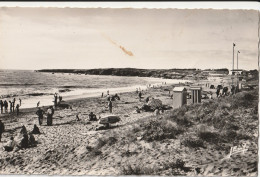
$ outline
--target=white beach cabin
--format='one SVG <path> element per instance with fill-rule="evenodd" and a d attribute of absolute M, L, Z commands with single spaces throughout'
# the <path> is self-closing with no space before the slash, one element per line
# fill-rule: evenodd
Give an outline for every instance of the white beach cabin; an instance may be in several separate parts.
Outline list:
<path fill-rule="evenodd" d="M 184 87 L 175 87 L 173 90 L 173 109 L 178 108 L 186 104 L 187 104 L 187 89 Z"/>

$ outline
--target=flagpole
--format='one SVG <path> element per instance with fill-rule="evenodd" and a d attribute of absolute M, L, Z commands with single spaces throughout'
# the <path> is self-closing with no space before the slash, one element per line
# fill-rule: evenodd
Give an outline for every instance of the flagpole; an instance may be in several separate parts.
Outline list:
<path fill-rule="evenodd" d="M 233 86 L 233 82 L 234 68 L 234 50 L 235 44 L 233 42 L 233 57 L 232 70 L 232 76 L 231 74 L 232 80 L 232 84 Z"/>
<path fill-rule="evenodd" d="M 232 76 L 234 72 L 234 52 L 235 44 L 233 42 L 233 64 L 232 68 L 233 72 L 232 70 Z"/>
<path fill-rule="evenodd" d="M 240 53 L 240 51 L 237 51 L 237 71 L 238 69 L 238 53 Z"/>

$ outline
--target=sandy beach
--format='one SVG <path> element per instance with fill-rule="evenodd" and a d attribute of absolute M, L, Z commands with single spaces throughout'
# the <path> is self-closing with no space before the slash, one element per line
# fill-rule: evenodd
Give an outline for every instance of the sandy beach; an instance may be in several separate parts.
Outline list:
<path fill-rule="evenodd" d="M 144 160 L 146 166 L 160 168 L 164 163 L 169 162 L 173 159 L 184 159 L 189 168 L 196 168 L 200 163 L 200 168 L 204 170 L 205 174 L 211 173 L 216 175 L 225 174 L 225 167 L 227 172 L 233 169 L 227 165 L 237 163 L 242 159 L 253 163 L 255 156 L 257 145 L 251 141 L 251 150 L 246 160 L 241 156 L 230 162 L 222 161 L 228 153 L 228 149 L 216 150 L 210 145 L 207 146 L 207 151 L 191 149 L 182 145 L 182 140 L 190 136 L 189 129 L 187 129 L 187 133 L 179 135 L 179 139 L 168 139 L 158 142 L 149 143 L 145 141 L 138 141 L 132 136 L 141 136 L 132 134 L 133 129 L 141 124 L 145 124 L 149 120 L 157 119 L 160 120 L 160 116 L 166 117 L 174 113 L 170 110 L 158 116 L 154 116 L 154 112 L 147 112 L 135 113 L 135 107 L 140 107 L 144 104 L 144 100 L 148 95 L 161 100 L 163 104 L 171 106 L 173 101 L 169 95 L 169 90 L 172 90 L 173 85 L 163 87 L 151 88 L 143 92 L 143 97 L 140 102 L 136 92 L 119 93 L 120 100 L 113 101 L 113 114 L 118 115 L 122 121 L 112 125 L 111 129 L 95 131 L 96 128 L 100 126 L 97 121 L 88 121 L 88 115 L 91 111 L 99 117 L 109 114 L 106 97 L 96 97 L 76 99 L 65 102 L 72 106 L 72 109 L 57 109 L 54 114 L 53 126 L 46 126 L 46 118 L 45 116 L 43 126 L 39 126 L 35 108 L 21 110 L 21 114 L 18 117 L 14 114 L 9 115 L 1 114 L 1 118 L 5 124 L 6 130 L 3 136 L 0 146 L 1 147 L 9 140 L 10 136 L 14 136 L 17 141 L 19 138 L 19 132 L 23 124 L 30 132 L 33 128 L 34 124 L 38 125 L 42 134 L 34 136 L 39 143 L 36 147 L 10 152 L 5 152 L 0 148 L 1 154 L 1 166 L 0 170 L 1 174 L 39 174 L 62 175 L 109 175 L 122 174 L 122 167 L 126 166 L 130 163 L 135 166 L 140 166 Z M 108 137 L 110 143 L 101 150 L 102 144 Z M 169 175 L 174 173 L 168 170 L 164 170 L 160 175 Z M 194 171 L 184 172 L 183 170 L 178 173 L 196 175 Z M 224 169 L 212 171 L 214 165 Z M 133 143 L 125 144 L 130 138 L 134 138 Z M 119 139 L 117 144 L 114 144 L 113 138 Z M 80 121 L 76 121 L 76 114 L 79 114 Z M 252 132 L 257 136 L 257 129 Z M 192 99 L 188 99 L 189 106 Z M 202 100 L 202 102 L 208 102 L 208 100 Z M 203 89 L 207 90 L 204 84 Z M 187 114 L 191 114 L 188 110 Z M 174 154 L 178 155 L 172 157 Z"/>
<path fill-rule="evenodd" d="M 102 117 L 107 114 L 109 114 L 108 110 L 106 97 L 93 97 L 89 98 L 76 99 L 65 102 L 72 106 L 72 109 L 57 109 L 54 114 L 53 127 L 46 126 L 46 117 L 44 117 L 44 122 L 42 126 L 38 125 L 38 119 L 35 113 L 38 109 L 34 108 L 22 109 L 20 115 L 16 117 L 15 113 L 10 114 L 1 114 L 1 118 L 5 124 L 6 131 L 3 135 L 2 141 L 0 145 L 1 146 L 9 140 L 10 136 L 18 137 L 21 126 L 24 125 L 30 132 L 35 124 L 39 126 L 40 130 L 42 134 L 34 136 L 39 143 L 37 147 L 24 150 L 20 150 L 16 152 L 5 152 L 1 149 L 1 159 L 10 158 L 10 154 L 15 159 L 21 158 L 22 161 L 16 160 L 13 162 L 21 167 L 19 168 L 12 168 L 8 162 L 3 164 L 1 168 L 1 174 L 17 174 L 21 173 L 26 174 L 82 174 L 79 172 L 83 170 L 83 174 L 90 174 L 89 170 L 85 171 L 86 169 L 81 169 L 76 165 L 69 167 L 70 160 L 64 157 L 64 161 L 67 159 L 68 166 L 64 164 L 64 168 L 55 168 L 55 166 L 50 159 L 48 164 L 42 165 L 32 162 L 36 161 L 40 163 L 39 159 L 58 149 L 68 150 L 75 149 L 79 150 L 80 147 L 85 147 L 90 143 L 95 143 L 98 137 L 102 137 L 102 134 L 109 132 L 111 130 L 95 131 L 96 127 L 100 126 L 97 121 L 88 122 L 88 115 L 91 111 L 98 116 Z M 172 100 L 169 95 L 169 91 L 162 88 L 152 88 L 144 92 L 142 101 L 140 103 L 138 96 L 135 92 L 128 92 L 119 94 L 121 100 L 113 101 L 113 114 L 118 115 L 122 120 L 111 128 L 121 127 L 154 114 L 151 112 L 143 112 L 139 114 L 134 113 L 136 106 L 141 107 L 144 103 L 144 98 L 150 96 L 161 99 L 164 105 L 171 105 Z M 76 114 L 79 113 L 80 121 L 76 121 Z M 79 171 L 71 170 L 70 168 L 81 170 Z M 27 165 L 24 168 L 22 164 Z M 77 158 L 76 156 L 71 158 Z"/>

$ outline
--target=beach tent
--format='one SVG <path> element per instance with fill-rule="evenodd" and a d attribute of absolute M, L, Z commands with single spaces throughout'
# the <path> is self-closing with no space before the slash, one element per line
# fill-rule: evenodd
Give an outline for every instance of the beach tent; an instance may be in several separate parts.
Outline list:
<path fill-rule="evenodd" d="M 157 99 L 152 99 L 150 100 L 149 101 L 147 105 L 151 108 L 149 109 L 154 110 L 159 108 L 162 108 L 163 107 L 162 102 L 161 100 Z"/>
<path fill-rule="evenodd" d="M 187 89 L 184 87 L 175 87 L 173 90 L 173 109 L 178 108 L 184 105 L 185 104 L 187 104 Z"/>
<path fill-rule="evenodd" d="M 210 89 L 215 89 L 215 87 L 216 86 L 212 85 L 211 84 Z"/>

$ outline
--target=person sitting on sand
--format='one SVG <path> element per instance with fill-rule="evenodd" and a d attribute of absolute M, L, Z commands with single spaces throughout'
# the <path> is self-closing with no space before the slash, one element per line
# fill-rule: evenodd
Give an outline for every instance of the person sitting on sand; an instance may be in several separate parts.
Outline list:
<path fill-rule="evenodd" d="M 34 127 L 32 131 L 31 130 L 31 134 L 41 134 L 40 130 L 39 129 L 35 123 L 34 126 Z"/>
<path fill-rule="evenodd" d="M 39 107 L 36 113 L 38 115 L 39 125 L 41 125 L 42 124 L 44 111 Z"/>
<path fill-rule="evenodd" d="M 20 132 L 22 134 L 27 134 L 27 130 L 25 126 L 23 125 Z"/>
<path fill-rule="evenodd" d="M 21 149 L 24 149 L 29 147 L 29 143 L 28 134 L 26 133 L 27 134 L 23 134 L 23 137 L 20 143 L 18 144 L 20 145 L 16 145 Z"/>
<path fill-rule="evenodd" d="M 14 137 L 10 137 L 10 139 L 4 147 L 4 150 L 8 152 L 12 151 L 17 144 L 15 140 L 14 141 Z"/>
<path fill-rule="evenodd" d="M 157 107 L 154 112 L 154 113 L 156 116 L 160 114 L 159 109 Z"/>
<path fill-rule="evenodd" d="M 89 115 L 89 121 L 97 121 L 97 118 L 95 114 L 94 115 L 92 111 Z"/>
<path fill-rule="evenodd" d="M 36 147 L 37 145 L 37 140 L 36 142 L 35 138 L 31 132 L 29 135 L 29 138 L 28 143 L 30 147 Z"/>
<path fill-rule="evenodd" d="M 0 143 L 1 141 L 3 131 L 4 133 L 5 128 L 4 124 L 0 119 Z"/>

